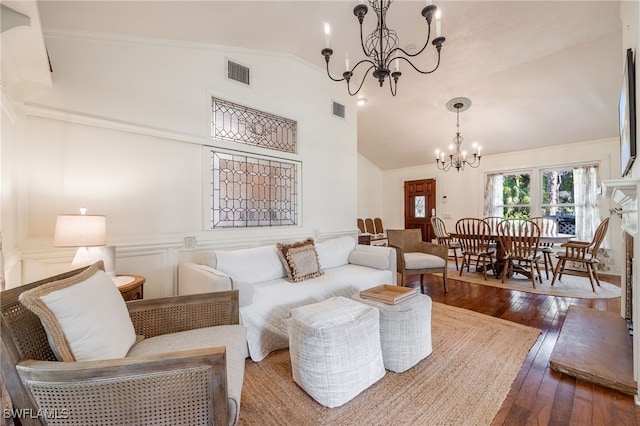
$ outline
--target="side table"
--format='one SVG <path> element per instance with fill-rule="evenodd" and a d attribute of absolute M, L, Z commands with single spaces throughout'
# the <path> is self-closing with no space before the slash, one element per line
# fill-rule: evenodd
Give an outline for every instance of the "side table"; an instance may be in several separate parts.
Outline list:
<path fill-rule="evenodd" d="M 141 299 L 143 298 L 143 286 L 146 280 L 143 276 L 135 275 L 118 275 L 112 279 L 118 288 L 121 294 L 125 301 Z"/>

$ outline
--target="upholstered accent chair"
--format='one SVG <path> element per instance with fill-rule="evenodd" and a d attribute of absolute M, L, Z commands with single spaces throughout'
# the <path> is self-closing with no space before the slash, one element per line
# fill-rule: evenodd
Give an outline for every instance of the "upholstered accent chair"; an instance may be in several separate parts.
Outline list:
<path fill-rule="evenodd" d="M 110 359 L 73 361 L 58 361 L 59 353 L 49 325 L 44 326 L 47 322 L 23 304 L 25 292 L 76 279 L 97 265 L 93 265 L 4 291 L 0 295 L 2 378 L 9 392 L 14 412 L 34 413 L 20 419 L 22 425 L 48 424 L 44 417 L 38 418 L 36 413 L 58 416 L 59 424 L 88 424 L 234 424 L 238 418 L 245 359 L 247 354 L 245 329 L 239 323 L 238 292 L 232 291 L 126 302 L 124 312 L 128 312 L 136 339 L 126 356 Z M 103 288 L 112 291 L 103 282 Z"/>
<path fill-rule="evenodd" d="M 397 268 L 402 277 L 401 280 L 401 285 L 405 284 L 407 275 L 420 275 L 421 292 L 424 293 L 424 283 L 423 278 L 424 274 L 443 273 L 443 279 L 444 291 L 447 292 L 448 248 L 442 245 L 429 243 L 422 240 L 422 234 L 421 229 L 411 229 L 397 230 L 387 229 L 387 237 L 389 242 L 389 246 L 396 249 L 397 259 Z"/>
<path fill-rule="evenodd" d="M 551 284 L 553 286 L 558 278 L 561 280 L 563 274 L 588 277 L 593 291 L 595 292 L 594 281 L 600 286 L 597 270 L 599 262 L 598 257 L 598 251 L 607 232 L 609 223 L 609 218 L 605 218 L 600 224 L 596 230 L 593 238 L 591 242 L 577 241 L 569 241 L 560 245 L 566 250 L 556 254 L 558 261 L 555 268 L 553 278 Z M 567 268 L 567 261 L 569 265 L 576 264 L 583 267 L 584 269 Z"/>

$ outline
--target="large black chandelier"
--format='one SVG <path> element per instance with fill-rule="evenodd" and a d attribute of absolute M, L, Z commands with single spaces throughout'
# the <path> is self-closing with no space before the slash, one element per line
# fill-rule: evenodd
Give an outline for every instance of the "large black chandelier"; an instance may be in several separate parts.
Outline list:
<path fill-rule="evenodd" d="M 472 146 L 474 150 L 472 157 L 467 157 L 467 152 L 462 150 L 461 146 L 464 139 L 460 133 L 459 113 L 465 111 L 471 107 L 471 100 L 463 97 L 458 97 L 450 100 L 446 106 L 449 111 L 456 112 L 457 118 L 456 131 L 456 135 L 449 146 L 449 154 L 447 155 L 439 150 L 435 150 L 437 167 L 441 170 L 447 171 L 454 168 L 458 171 L 464 170 L 465 166 L 476 168 L 479 166 L 481 158 L 481 147 L 476 142 Z"/>
<path fill-rule="evenodd" d="M 329 62 L 333 51 L 330 47 L 330 27 L 325 23 L 325 47 L 321 52 L 325 59 L 327 66 L 327 74 L 332 81 L 346 81 L 349 94 L 354 97 L 362 87 L 367 75 L 373 70 L 372 76 L 377 79 L 382 87 L 386 78 L 390 77 L 390 88 L 392 95 L 396 96 L 398 79 L 403 74 L 399 71 L 400 61 L 406 61 L 413 69 L 422 74 L 430 74 L 438 68 L 440 63 L 440 51 L 445 39 L 441 34 L 441 22 L 437 6 L 430 4 L 432 0 L 427 0 L 428 5 L 423 8 L 421 14 L 426 19 L 428 28 L 427 38 L 423 47 L 414 53 L 408 52 L 399 46 L 399 40 L 395 31 L 386 26 L 386 14 L 393 0 L 368 0 L 369 5 L 373 8 L 377 16 L 377 28 L 364 39 L 363 24 L 364 18 L 368 11 L 367 5 L 362 2 L 354 7 L 353 12 L 358 19 L 360 26 L 360 38 L 362 50 L 367 58 L 359 61 L 353 68 L 349 68 L 349 56 L 345 53 L 345 67 L 346 71 L 342 74 L 342 78 L 334 78 L 329 71 Z M 431 24 L 435 16 L 436 20 L 436 36 L 432 42 L 437 51 L 437 62 L 434 68 L 429 71 L 420 70 L 409 59 L 419 55 L 428 47 L 431 36 Z M 355 71 L 363 63 L 369 66 L 356 90 L 352 92 L 350 83 Z M 394 71 L 390 70 L 393 61 Z"/>

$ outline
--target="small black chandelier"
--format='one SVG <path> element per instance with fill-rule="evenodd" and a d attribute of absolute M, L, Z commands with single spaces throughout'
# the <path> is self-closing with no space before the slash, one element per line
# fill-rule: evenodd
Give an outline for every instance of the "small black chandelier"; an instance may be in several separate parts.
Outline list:
<path fill-rule="evenodd" d="M 437 6 L 431 4 L 431 0 L 427 0 L 428 5 L 423 8 L 421 14 L 426 19 L 428 26 L 427 39 L 423 47 L 415 53 L 410 53 L 399 46 L 399 40 L 395 31 L 386 26 L 386 14 L 393 0 L 368 0 L 369 5 L 373 8 L 377 16 L 377 28 L 365 38 L 363 34 L 363 20 L 368 11 L 367 5 L 362 2 L 354 7 L 353 12 L 358 19 L 360 26 L 360 38 L 362 50 L 367 58 L 359 61 L 354 67 L 350 69 L 348 54 L 345 55 L 345 71 L 342 78 L 334 78 L 329 71 L 329 62 L 333 51 L 330 47 L 330 27 L 325 23 L 325 47 L 321 52 L 325 59 L 327 66 L 327 74 L 332 81 L 346 81 L 349 94 L 354 97 L 362 87 L 367 75 L 373 70 L 372 76 L 377 79 L 382 87 L 386 78 L 390 76 L 390 88 L 392 95 L 396 96 L 398 79 L 402 74 L 399 69 L 401 59 L 406 61 L 413 69 L 422 74 L 430 74 L 438 68 L 440 63 L 440 51 L 445 39 L 441 34 L 441 24 Z M 434 17 L 436 18 L 436 36 L 432 42 L 437 51 L 437 63 L 431 71 L 423 71 L 416 67 L 409 59 L 418 56 L 427 48 L 431 35 L 431 24 Z M 355 92 L 351 90 L 350 82 L 354 72 L 362 64 L 370 64 Z M 394 62 L 394 71 L 390 71 L 392 62 Z"/>
<path fill-rule="evenodd" d="M 437 166 L 440 170 L 447 171 L 454 168 L 458 171 L 464 170 L 465 166 L 476 168 L 479 166 L 481 158 L 481 148 L 476 142 L 472 145 L 474 149 L 473 158 L 467 158 L 467 151 L 462 151 L 461 146 L 464 139 L 460 134 L 459 113 L 465 111 L 471 107 L 471 100 L 463 97 L 458 97 L 450 100 L 446 105 L 448 111 L 456 112 L 457 118 L 457 126 L 456 135 L 449 146 L 450 152 L 445 160 L 445 153 L 438 150 L 435 151 L 436 157 L 436 162 Z"/>

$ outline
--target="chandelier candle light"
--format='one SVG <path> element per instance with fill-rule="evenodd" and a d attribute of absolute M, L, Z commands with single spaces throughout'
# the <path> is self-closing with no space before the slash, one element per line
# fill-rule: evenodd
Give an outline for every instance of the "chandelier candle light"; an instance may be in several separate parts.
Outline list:
<path fill-rule="evenodd" d="M 481 158 L 481 147 L 476 142 L 472 145 L 474 149 L 473 157 L 468 160 L 466 151 L 462 151 L 461 146 L 464 139 L 460 134 L 459 113 L 465 111 L 471 107 L 471 100 L 463 97 L 458 97 L 450 100 L 446 105 L 448 111 L 456 112 L 457 118 L 456 131 L 456 135 L 449 146 L 450 152 L 447 159 L 445 159 L 445 153 L 438 150 L 435 151 L 436 157 L 436 163 L 439 169 L 446 171 L 455 168 L 457 171 L 464 170 L 465 166 L 476 168 L 479 166 Z"/>
<path fill-rule="evenodd" d="M 362 87 L 367 75 L 373 70 L 372 76 L 377 79 L 381 88 L 387 77 L 390 77 L 390 89 L 393 96 L 397 94 L 397 86 L 398 80 L 402 74 L 399 70 L 401 61 L 405 61 L 416 71 L 422 74 L 430 74 L 438 68 L 440 63 L 440 51 L 445 39 L 441 34 L 441 26 L 440 13 L 437 6 L 433 5 L 431 0 L 426 1 L 427 5 L 423 8 L 421 14 L 426 19 L 428 29 L 427 38 L 422 48 L 414 53 L 410 53 L 399 46 L 399 40 L 395 31 L 387 27 L 386 20 L 386 14 L 393 0 L 368 0 L 369 5 L 375 12 L 377 16 L 377 27 L 365 38 L 363 32 L 363 20 L 369 9 L 364 1 L 354 7 L 353 12 L 360 24 L 360 41 L 363 52 L 367 58 L 359 61 L 351 69 L 348 52 L 345 52 L 345 71 L 342 78 L 334 78 L 329 71 L 329 62 L 333 51 L 330 47 L 330 25 L 325 23 L 325 47 L 321 52 L 325 59 L 327 66 L 327 74 L 332 81 L 346 81 L 349 94 L 354 97 Z M 431 71 L 422 71 L 414 65 L 409 58 L 413 58 L 419 55 L 427 48 L 431 35 L 431 24 L 434 17 L 436 18 L 436 36 L 432 42 L 437 52 L 437 63 Z M 369 66 L 356 90 L 352 92 L 350 83 L 355 71 L 362 64 L 368 64 Z M 394 71 L 390 71 L 393 63 Z"/>

